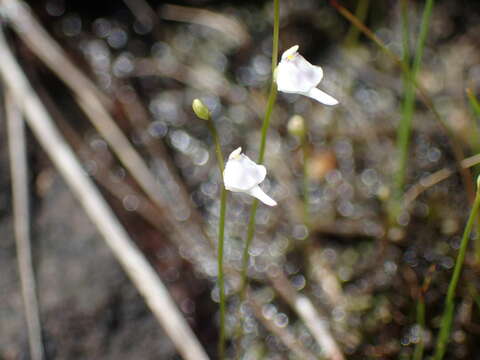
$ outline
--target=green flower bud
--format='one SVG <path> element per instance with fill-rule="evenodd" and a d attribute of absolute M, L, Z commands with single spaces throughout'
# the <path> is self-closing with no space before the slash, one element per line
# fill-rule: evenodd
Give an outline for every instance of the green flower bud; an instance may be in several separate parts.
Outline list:
<path fill-rule="evenodd" d="M 291 135 L 296 136 L 302 139 L 305 135 L 305 122 L 303 117 L 299 115 L 293 115 L 289 120 L 287 126 L 288 131 Z"/>
<path fill-rule="evenodd" d="M 192 105 L 193 110 L 197 117 L 204 120 L 210 120 L 211 116 L 209 109 L 198 99 L 194 99 Z"/>

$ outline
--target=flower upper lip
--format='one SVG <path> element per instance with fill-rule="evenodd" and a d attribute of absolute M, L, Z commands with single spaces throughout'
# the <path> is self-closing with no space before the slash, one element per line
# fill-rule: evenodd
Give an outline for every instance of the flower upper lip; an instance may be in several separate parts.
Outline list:
<path fill-rule="evenodd" d="M 298 53 L 299 45 L 295 45 L 285 51 L 282 55 L 281 59 L 283 60 L 286 59 L 292 60 L 296 55 Z"/>
<path fill-rule="evenodd" d="M 230 154 L 223 173 L 223 178 L 225 189 L 235 192 L 243 192 L 255 197 L 270 206 L 275 206 L 276 202 L 262 191 L 259 185 L 265 179 L 267 172 L 265 166 L 257 164 L 250 159 L 245 155 L 241 153 L 242 149 L 239 147 Z"/>
<path fill-rule="evenodd" d="M 282 55 L 279 63 L 275 72 L 275 78 L 278 90 L 287 93 L 295 93 L 307 96 L 327 105 L 334 105 L 339 104 L 337 100 L 331 96 L 316 88 L 323 78 L 323 71 L 321 67 L 313 65 L 306 60 L 302 55 L 298 53 L 299 46 L 296 45 L 286 50 Z"/>

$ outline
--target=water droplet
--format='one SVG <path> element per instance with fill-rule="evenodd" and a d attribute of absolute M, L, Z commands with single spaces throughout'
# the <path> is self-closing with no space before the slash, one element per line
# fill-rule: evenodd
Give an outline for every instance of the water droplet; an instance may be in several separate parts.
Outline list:
<path fill-rule="evenodd" d="M 127 32 L 120 28 L 113 28 L 107 37 L 107 41 L 110 46 L 115 49 L 119 49 L 125 46 L 128 40 L 128 37 Z"/>
<path fill-rule="evenodd" d="M 110 33 L 112 28 L 111 24 L 109 20 L 103 18 L 99 18 L 94 21 L 92 25 L 92 30 L 97 36 L 101 38 L 105 38 L 109 36 Z"/>
<path fill-rule="evenodd" d="M 65 35 L 71 37 L 75 36 L 80 34 L 82 27 L 82 23 L 80 17 L 77 15 L 69 15 L 62 20 L 62 30 Z"/>
<path fill-rule="evenodd" d="M 118 56 L 113 63 L 113 69 L 112 69 L 115 76 L 120 78 L 128 75 L 134 70 L 133 55 L 127 52 L 126 52 Z"/>
<path fill-rule="evenodd" d="M 277 327 L 282 327 L 282 328 L 287 326 L 289 322 L 289 319 L 287 315 L 283 313 L 279 313 L 275 315 L 274 320 L 275 325 L 279 326 Z"/>
<path fill-rule="evenodd" d="M 307 227 L 304 225 L 295 225 L 293 228 L 292 232 L 292 236 L 296 239 L 301 240 L 303 240 L 307 238 L 309 233 Z"/>
<path fill-rule="evenodd" d="M 262 308 L 262 313 L 265 318 L 270 320 L 271 319 L 277 314 L 277 310 L 276 306 L 270 303 L 269 304 L 265 304 Z"/>
<path fill-rule="evenodd" d="M 65 4 L 63 0 L 51 0 L 47 2 L 46 6 L 46 10 L 49 15 L 58 17 L 59 16 L 63 15 L 65 11 Z"/>
<path fill-rule="evenodd" d="M 140 202 L 137 196 L 133 195 L 128 195 L 124 197 L 122 202 L 124 207 L 127 211 L 136 211 L 138 208 Z"/>
<path fill-rule="evenodd" d="M 151 136 L 155 138 L 159 138 L 163 137 L 167 134 L 168 130 L 168 126 L 164 123 L 160 121 L 155 121 L 150 124 L 148 128 L 148 132 Z"/>

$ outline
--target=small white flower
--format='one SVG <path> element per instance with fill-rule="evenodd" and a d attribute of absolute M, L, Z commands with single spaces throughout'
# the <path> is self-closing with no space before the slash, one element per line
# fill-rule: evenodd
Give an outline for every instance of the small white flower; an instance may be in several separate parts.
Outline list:
<path fill-rule="evenodd" d="M 287 50 L 282 55 L 281 60 L 276 70 L 276 77 L 277 87 L 279 91 L 287 93 L 296 93 L 310 97 L 326 105 L 334 105 L 338 104 L 338 100 L 318 89 L 317 87 L 323 77 L 323 71 L 321 67 L 310 64 L 305 58 L 298 53 L 299 46 L 295 45 Z"/>
<path fill-rule="evenodd" d="M 250 159 L 245 155 L 240 153 L 242 150 L 240 146 L 230 154 L 223 173 L 223 177 L 225 189 L 235 192 L 243 192 L 255 197 L 267 205 L 271 206 L 275 206 L 277 205 L 276 201 L 269 197 L 258 185 L 265 179 L 267 171 L 265 166 L 257 164 Z"/>

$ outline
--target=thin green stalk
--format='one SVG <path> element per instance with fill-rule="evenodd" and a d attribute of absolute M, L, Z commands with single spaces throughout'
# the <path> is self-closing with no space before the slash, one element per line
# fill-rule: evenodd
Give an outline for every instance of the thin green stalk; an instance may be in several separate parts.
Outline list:
<path fill-rule="evenodd" d="M 209 114 L 207 122 L 208 127 L 214 140 L 216 156 L 218 166 L 222 180 L 222 187 L 220 201 L 219 228 L 218 229 L 218 248 L 217 253 L 218 281 L 220 308 L 220 329 L 218 347 L 218 359 L 224 359 L 225 355 L 225 311 L 226 305 L 225 296 L 224 273 L 223 265 L 224 251 L 225 218 L 226 214 L 227 191 L 223 185 L 223 181 L 224 159 L 217 130 L 213 121 Z"/>
<path fill-rule="evenodd" d="M 468 101 L 469 99 L 469 104 L 475 116 L 477 121 L 473 121 L 475 131 L 471 132 L 476 134 L 476 139 L 475 143 L 478 143 L 478 122 L 480 119 L 480 104 L 475 96 L 473 92 L 469 87 L 466 90 Z M 480 215 L 477 221 L 477 232 L 475 238 L 475 256 L 477 264 L 480 264 Z M 474 169 L 475 176 L 479 174 L 479 170 L 477 165 Z"/>
<path fill-rule="evenodd" d="M 421 360 L 423 357 L 425 341 L 425 331 L 426 327 L 425 322 L 426 322 L 425 317 L 425 295 L 431 283 L 436 266 L 432 265 L 429 269 L 425 278 L 422 286 L 419 290 L 418 295 L 418 300 L 416 310 L 416 321 L 420 329 L 419 340 L 415 346 L 414 352 L 412 360 Z"/>
<path fill-rule="evenodd" d="M 397 143 L 399 158 L 399 162 L 395 180 L 395 201 L 399 201 L 402 195 L 403 185 L 406 172 L 406 166 L 408 151 L 409 134 L 411 125 L 411 116 L 413 112 L 414 88 L 409 80 L 408 76 L 405 72 L 403 75 L 403 81 L 405 89 L 405 95 L 402 112 L 402 118 L 397 131 Z M 409 27 L 408 0 L 402 0 L 401 3 L 402 35 L 403 55 L 403 62 L 409 66 L 410 62 L 410 38 Z M 410 108 L 411 113 L 407 112 Z"/>
<path fill-rule="evenodd" d="M 480 153 L 480 104 L 474 94 L 471 88 L 466 88 L 466 92 L 470 107 L 472 109 L 473 115 L 471 138 L 472 147 L 475 153 Z M 479 174 L 480 170 L 477 166 L 475 169 L 475 175 Z"/>
<path fill-rule="evenodd" d="M 274 24 L 273 35 L 272 58 L 272 77 L 269 96 L 265 116 L 263 122 L 261 133 L 261 139 L 259 153 L 258 163 L 262 164 L 264 160 L 267 134 L 274 105 L 276 100 L 277 90 L 273 74 L 277 65 L 278 59 L 279 26 L 279 0 L 274 0 Z M 240 291 L 241 302 L 245 297 L 247 282 L 247 274 L 249 259 L 249 249 L 254 236 L 256 211 L 258 207 L 258 201 L 256 198 L 252 204 L 247 231 L 247 236 L 242 259 L 242 277 Z"/>
<path fill-rule="evenodd" d="M 480 311 L 480 297 L 475 287 L 476 286 L 471 283 L 469 283 L 468 286 L 469 292 L 473 299 L 477 307 L 477 310 Z"/>
<path fill-rule="evenodd" d="M 308 132 L 309 131 L 305 130 L 305 134 L 302 138 L 302 142 L 301 147 L 302 145 L 303 161 L 303 197 L 304 225 L 310 230 L 310 219 L 309 215 L 310 209 L 309 182 L 308 162 L 309 160 L 308 137 L 307 136 Z"/>
<path fill-rule="evenodd" d="M 434 360 L 441 360 L 445 353 L 449 338 L 454 311 L 455 306 L 454 302 L 455 292 L 460 276 L 465 257 L 466 252 L 472 229 L 475 222 L 480 205 L 480 191 L 478 188 L 478 181 L 477 184 L 477 189 L 475 198 L 472 209 L 465 228 L 461 242 L 460 249 L 456 260 L 453 274 L 449 286 L 445 303 L 445 308 L 442 316 L 441 327 L 440 329 L 434 356 Z"/>
<path fill-rule="evenodd" d="M 406 176 L 406 171 L 409 153 L 410 138 L 412 127 L 412 120 L 414 111 L 415 89 L 415 79 L 420 69 L 431 16 L 434 3 L 434 0 L 427 0 L 422 17 L 420 32 L 415 54 L 414 60 L 410 75 L 404 74 L 405 97 L 402 109 L 402 117 L 397 134 L 397 147 L 399 155 L 399 165 L 397 171 L 395 182 L 395 192 L 397 200 L 401 198 Z M 403 62 L 408 65 L 409 55 L 408 42 L 409 37 L 408 26 L 408 7 L 405 0 L 402 3 L 403 42 Z"/>
<path fill-rule="evenodd" d="M 368 10 L 370 4 L 370 0 L 359 0 L 356 7 L 355 14 L 358 19 L 364 23 Z M 347 33 L 345 42 L 345 46 L 350 47 L 355 46 L 358 41 L 359 36 L 360 32 L 358 28 L 352 24 L 349 29 L 348 33 Z"/>
<path fill-rule="evenodd" d="M 480 133 L 479 129 L 480 125 L 480 104 L 477 99 L 473 93 L 472 89 L 468 88 L 466 90 L 468 101 L 472 110 L 474 118 L 472 122 L 472 135 L 470 140 L 473 148 L 476 153 L 480 152 Z"/>
<path fill-rule="evenodd" d="M 466 91 L 469 102 L 470 105 L 475 115 L 478 119 L 480 122 L 480 104 L 476 97 L 475 96 L 471 88 L 467 88 Z"/>
<path fill-rule="evenodd" d="M 220 329 L 218 349 L 219 359 L 224 359 L 225 349 L 225 310 L 226 304 L 225 297 L 224 274 L 223 268 L 224 244 L 225 217 L 226 213 L 227 191 L 223 185 L 222 186 L 220 205 L 219 234 L 218 247 L 218 284 L 219 288 L 220 308 Z"/>
<path fill-rule="evenodd" d="M 420 360 L 423 358 L 424 346 L 425 319 L 425 304 L 423 294 L 419 299 L 417 303 L 417 317 L 416 321 L 420 328 L 420 335 L 418 343 L 415 346 L 413 357 L 412 360 Z"/>
<path fill-rule="evenodd" d="M 277 93 L 277 89 L 273 75 L 278 62 L 279 32 L 279 0 L 274 0 L 274 21 L 273 34 L 272 57 L 271 67 L 272 77 L 270 87 L 270 91 L 268 99 L 267 106 L 261 130 L 261 139 L 259 153 L 258 163 L 262 164 L 264 160 L 267 134 L 273 109 L 275 102 Z M 244 302 L 246 296 L 246 292 L 248 281 L 248 266 L 250 257 L 249 252 L 250 247 L 253 240 L 255 229 L 255 222 L 256 214 L 259 203 L 257 199 L 255 199 L 251 208 L 245 245 L 242 257 L 241 282 L 239 296 L 240 294 L 240 304 Z M 242 326 L 242 319 L 240 319 L 240 331 L 243 331 Z"/>
<path fill-rule="evenodd" d="M 409 18 L 409 9 L 408 11 L 409 0 L 401 0 L 401 4 L 402 26 L 402 38 L 403 58 L 404 62 L 408 62 L 410 58 L 410 49 Z"/>

